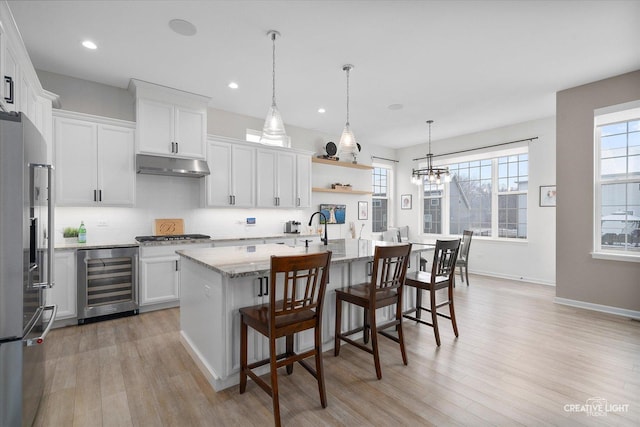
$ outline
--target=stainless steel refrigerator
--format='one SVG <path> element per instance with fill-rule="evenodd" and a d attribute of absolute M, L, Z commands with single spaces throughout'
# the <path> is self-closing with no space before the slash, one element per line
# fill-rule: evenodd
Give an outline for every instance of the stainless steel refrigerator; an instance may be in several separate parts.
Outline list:
<path fill-rule="evenodd" d="M 45 141 L 34 125 L 22 114 L 0 112 L 0 426 L 30 426 L 33 422 L 42 398 L 45 377 L 44 368 L 45 338 L 55 319 L 57 306 L 45 306 L 44 290 L 53 285 L 53 210 L 52 165 L 47 164 Z"/>

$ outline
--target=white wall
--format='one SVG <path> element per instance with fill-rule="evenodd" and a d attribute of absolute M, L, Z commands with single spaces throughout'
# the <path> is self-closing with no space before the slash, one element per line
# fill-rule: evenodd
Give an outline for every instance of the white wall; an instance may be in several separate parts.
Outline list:
<path fill-rule="evenodd" d="M 528 208 L 528 238 L 526 242 L 508 241 L 474 237 L 470 258 L 470 272 L 492 275 L 539 283 L 555 284 L 555 207 L 539 207 L 539 186 L 555 184 L 555 146 L 555 118 L 551 117 L 443 140 L 432 140 L 432 150 L 434 155 L 534 137 L 539 138 L 529 144 L 529 181 Z M 420 188 L 410 183 L 410 170 L 418 164 L 411 159 L 425 156 L 427 149 L 425 144 L 398 150 L 400 173 L 396 180 L 396 194 L 413 194 L 413 210 L 401 210 L 396 202 L 396 225 L 410 225 L 410 233 L 415 236 L 421 233 L 421 209 Z"/>

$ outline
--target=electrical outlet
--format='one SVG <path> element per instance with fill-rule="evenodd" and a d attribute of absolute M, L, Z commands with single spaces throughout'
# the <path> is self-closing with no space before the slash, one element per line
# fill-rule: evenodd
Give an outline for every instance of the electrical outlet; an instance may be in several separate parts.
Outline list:
<path fill-rule="evenodd" d="M 211 295 L 211 287 L 209 285 L 205 285 L 204 288 L 204 293 L 206 297 L 210 297 Z"/>
<path fill-rule="evenodd" d="M 97 222 L 97 227 L 108 227 L 108 225 L 107 221 L 102 220 Z"/>

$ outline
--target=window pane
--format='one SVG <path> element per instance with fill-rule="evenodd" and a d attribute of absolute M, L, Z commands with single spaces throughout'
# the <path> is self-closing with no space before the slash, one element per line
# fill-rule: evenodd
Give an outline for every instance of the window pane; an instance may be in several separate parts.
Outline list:
<path fill-rule="evenodd" d="M 506 238 L 527 238 L 527 222 L 526 195 L 520 194 L 508 194 L 506 195 L 499 195 L 498 200 L 499 205 L 498 214 L 498 236 Z"/>
<path fill-rule="evenodd" d="M 601 185 L 601 247 L 608 250 L 619 251 L 631 251 L 640 254 L 640 181 L 632 183 L 607 184 Z"/>
<path fill-rule="evenodd" d="M 387 207 L 388 203 L 387 199 L 372 199 L 372 232 L 381 232 L 387 230 Z"/>
<path fill-rule="evenodd" d="M 491 189 L 490 180 L 480 180 L 480 174 L 473 172 L 474 179 L 463 179 L 463 166 L 465 162 L 458 165 L 461 171 L 460 175 L 453 175 L 451 183 L 449 184 L 450 224 L 449 234 L 461 234 L 466 229 L 472 230 L 478 235 L 491 236 Z M 491 165 L 483 165 L 483 168 L 489 168 L 488 175 L 490 175 Z M 465 176 L 469 177 L 470 173 Z"/>

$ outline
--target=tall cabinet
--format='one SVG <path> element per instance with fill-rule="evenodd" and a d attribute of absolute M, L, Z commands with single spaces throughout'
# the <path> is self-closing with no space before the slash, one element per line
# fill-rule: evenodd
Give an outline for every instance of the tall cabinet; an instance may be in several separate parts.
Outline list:
<path fill-rule="evenodd" d="M 78 113 L 56 110 L 54 116 L 54 153 L 56 169 L 56 205 L 61 206 L 133 206 L 135 202 L 135 166 L 134 147 L 135 123 Z"/>

